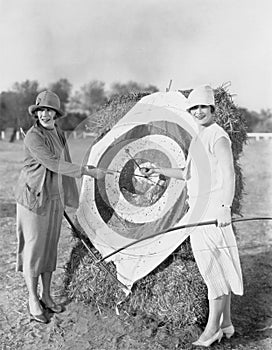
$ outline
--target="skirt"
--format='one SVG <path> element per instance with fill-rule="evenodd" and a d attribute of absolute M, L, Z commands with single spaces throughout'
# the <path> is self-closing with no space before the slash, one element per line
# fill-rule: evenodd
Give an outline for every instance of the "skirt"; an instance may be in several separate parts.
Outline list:
<path fill-rule="evenodd" d="M 52 199 L 49 203 L 46 215 L 38 215 L 30 211 L 26 208 L 17 203 L 17 242 L 18 240 L 16 271 L 21 271 L 32 277 L 37 277 L 42 273 L 55 271 L 57 262 L 57 251 L 61 228 L 62 219 L 64 211 L 63 202 L 60 198 L 56 199 Z"/>
<path fill-rule="evenodd" d="M 227 295 L 231 292 L 238 295 L 243 295 L 243 283 L 240 262 L 236 240 L 231 225 L 224 227 L 217 227 L 214 225 L 208 225 L 210 226 L 196 227 L 190 236 L 191 244 L 194 256 L 200 272 L 208 289 L 208 299 L 215 299 L 223 295 Z"/>
<path fill-rule="evenodd" d="M 238 249 L 236 239 L 233 231 L 232 224 L 224 227 L 218 227 L 215 225 L 211 225 L 194 227 L 190 232 L 190 239 L 193 253 L 200 272 L 207 286 L 209 299 L 215 299 L 223 295 L 227 295 L 231 292 L 238 295 L 243 295 L 243 281 Z M 220 197 L 217 192 L 207 197 L 189 198 L 190 210 L 186 215 L 191 222 L 200 222 L 212 220 L 216 219 L 216 213 L 220 205 Z"/>

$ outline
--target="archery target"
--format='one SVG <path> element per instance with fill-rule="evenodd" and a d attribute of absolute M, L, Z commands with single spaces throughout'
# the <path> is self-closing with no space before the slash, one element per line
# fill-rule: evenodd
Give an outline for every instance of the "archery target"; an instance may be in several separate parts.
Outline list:
<path fill-rule="evenodd" d="M 172 122 L 163 121 L 156 121 L 145 124 L 133 125 L 120 135 L 120 130 L 114 128 L 110 131 L 114 136 L 111 142 L 101 154 L 96 167 L 113 170 L 114 175 L 106 175 L 104 180 L 95 181 L 94 192 L 94 201 L 100 218 L 109 229 L 124 237 L 136 239 L 149 235 L 154 232 L 171 227 L 177 223 L 184 215 L 188 208 L 186 200 L 187 196 L 186 188 L 183 181 L 159 175 L 148 178 L 144 177 L 140 169 L 152 166 L 156 167 L 179 168 L 184 166 L 191 137 L 188 132 L 179 125 Z"/>
<path fill-rule="evenodd" d="M 93 178 L 84 176 L 80 197 L 80 203 L 77 213 L 78 223 L 91 240 L 94 245 L 104 257 L 121 247 L 133 242 L 136 244 L 109 259 L 115 262 L 118 279 L 131 288 L 134 282 L 149 273 L 183 242 L 187 234 L 184 230 L 178 230 L 173 233 L 160 235 L 138 243 L 137 240 L 180 225 L 188 209 L 186 184 L 181 180 L 170 178 L 160 175 L 154 175 L 147 179 L 141 169 L 153 166 L 170 168 L 184 167 L 192 137 L 196 135 L 196 126 L 191 116 L 185 111 L 186 99 L 178 92 L 152 94 L 137 103 L 105 134 L 97 139 L 90 147 L 87 164 L 102 168 L 111 170 L 113 174 L 107 174 L 104 179 L 97 180 Z"/>
<path fill-rule="evenodd" d="M 170 208 L 170 199 L 176 201 L 182 192 L 182 186 L 177 192 L 177 186 L 173 183 L 177 180 L 172 179 L 171 181 L 158 175 L 148 178 L 144 177 L 139 168 L 144 167 L 158 166 L 158 162 L 162 163 L 166 167 L 182 167 L 185 161 L 184 156 L 180 158 L 180 162 L 176 163 L 175 156 L 180 150 L 178 144 L 173 140 L 168 137 L 161 135 L 150 135 L 137 140 L 133 141 L 124 148 L 120 150 L 109 164 L 109 168 L 116 171 L 115 176 L 107 176 L 105 185 L 107 189 L 107 197 L 110 205 L 121 218 L 130 222 L 144 223 L 156 220 L 167 212 Z M 116 172 L 122 167 L 122 172 Z M 162 145 L 169 145 L 169 150 L 168 148 Z"/>

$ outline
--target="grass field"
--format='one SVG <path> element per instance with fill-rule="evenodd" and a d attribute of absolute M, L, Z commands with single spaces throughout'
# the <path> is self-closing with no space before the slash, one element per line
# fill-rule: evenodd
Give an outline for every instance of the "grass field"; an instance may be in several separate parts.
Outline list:
<path fill-rule="evenodd" d="M 242 213 L 244 217 L 265 216 L 272 216 L 272 165 L 271 161 L 272 157 L 272 141 L 263 141 L 257 142 L 252 140 L 245 146 L 243 155 L 241 158 L 241 163 L 245 179 L 245 186 L 242 207 L 243 208 Z M 251 249 L 255 250 L 259 247 L 261 249 L 270 249 L 272 242 L 272 226 L 271 221 L 254 221 L 256 222 L 251 222 L 236 224 L 239 231 L 241 240 L 240 245 L 242 250 Z"/>
<path fill-rule="evenodd" d="M 14 271 L 16 255 L 15 204 L 13 195 L 14 189 L 22 164 L 23 151 L 21 142 L 10 144 L 0 140 L 0 218 L 1 232 L 0 255 L 0 278 L 1 282 L 0 297 L 0 342 L 2 350 L 11 349 L 69 349 L 73 350 L 82 349 L 104 350 L 123 349 L 135 350 L 180 349 L 175 341 L 176 336 L 158 331 L 154 335 L 152 330 L 145 327 L 136 319 L 130 319 L 113 314 L 101 315 L 97 309 L 92 309 L 82 304 L 72 302 L 66 305 L 66 311 L 62 314 L 54 316 L 49 325 L 44 325 L 29 323 L 26 311 L 27 294 L 22 276 Z M 212 349 L 251 349 L 264 350 L 272 349 L 272 223 L 267 221 L 257 221 L 236 224 L 239 236 L 239 245 L 244 276 L 245 292 L 244 297 L 233 297 L 233 319 L 237 332 L 231 341 L 223 340 L 220 345 L 213 345 Z M 272 216 L 272 141 L 251 141 L 245 147 L 241 162 L 245 178 L 245 193 L 243 201 L 243 213 L 244 217 L 259 216 Z M 55 297 L 62 301 L 66 298 L 62 293 L 62 286 L 64 271 L 63 267 L 68 260 L 74 243 L 67 224 L 64 220 L 59 250 L 58 267 L 53 279 L 53 289 Z M 70 141 L 70 146 L 73 160 L 79 162 L 83 159 L 90 145 L 91 139 L 79 139 Z M 189 343 L 187 349 L 191 348 Z"/>

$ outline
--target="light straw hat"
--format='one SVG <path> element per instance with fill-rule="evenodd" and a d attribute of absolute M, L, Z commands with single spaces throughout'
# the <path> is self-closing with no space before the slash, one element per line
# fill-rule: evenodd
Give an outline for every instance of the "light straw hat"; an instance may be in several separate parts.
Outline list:
<path fill-rule="evenodd" d="M 202 85 L 192 90 L 192 91 L 189 95 L 187 101 L 187 105 L 186 110 L 189 111 L 192 107 L 200 105 L 212 106 L 214 110 L 215 109 L 215 105 L 214 94 L 212 89 L 210 85 Z"/>

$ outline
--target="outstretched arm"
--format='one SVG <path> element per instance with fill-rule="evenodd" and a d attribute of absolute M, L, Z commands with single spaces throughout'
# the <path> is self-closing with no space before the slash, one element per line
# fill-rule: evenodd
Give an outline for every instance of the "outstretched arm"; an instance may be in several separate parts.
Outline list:
<path fill-rule="evenodd" d="M 24 142 L 29 151 L 33 157 L 35 159 L 46 168 L 53 172 L 57 173 L 71 177 L 75 177 L 79 178 L 83 175 L 90 176 L 99 179 L 103 178 L 106 174 L 111 172 L 107 170 L 103 170 L 95 167 L 86 165 L 84 166 L 66 161 L 56 156 L 49 148 L 44 142 L 43 138 L 37 134 L 32 133 L 26 135 Z"/>
<path fill-rule="evenodd" d="M 46 168 L 53 172 L 57 173 L 71 177 L 76 177 L 80 178 L 82 175 L 82 166 L 72 163 L 66 161 L 55 155 L 45 143 L 42 137 L 36 133 L 28 133 L 24 140 L 25 145 L 33 157 L 37 162 L 41 164 Z"/>
<path fill-rule="evenodd" d="M 103 179 L 107 173 L 108 174 L 113 175 L 114 173 L 113 171 L 106 169 L 97 168 L 93 166 L 87 165 L 86 165 L 82 167 L 82 175 L 85 175 L 93 177 L 99 180 L 99 179 Z"/>
<path fill-rule="evenodd" d="M 184 168 L 167 168 L 159 167 L 157 168 L 152 168 L 148 169 L 144 168 L 141 170 L 143 174 L 144 175 L 150 177 L 148 176 L 152 176 L 152 174 L 161 174 L 167 177 L 170 177 L 183 180 L 185 179 L 184 170 Z"/>

